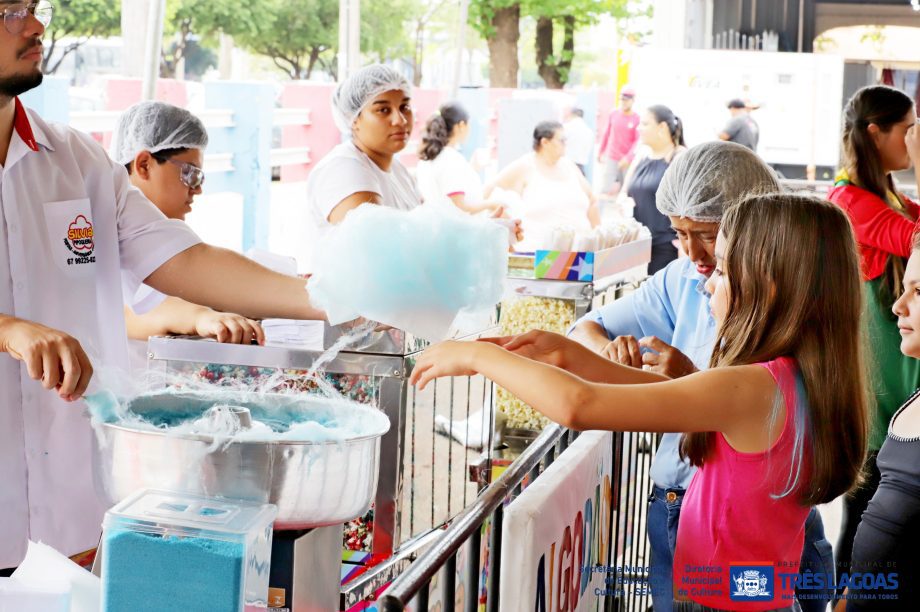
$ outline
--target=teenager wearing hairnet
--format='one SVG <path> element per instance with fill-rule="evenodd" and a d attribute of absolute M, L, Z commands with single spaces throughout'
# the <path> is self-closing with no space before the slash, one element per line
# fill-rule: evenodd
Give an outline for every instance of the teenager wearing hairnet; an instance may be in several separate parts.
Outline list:
<path fill-rule="evenodd" d="M 127 168 L 131 182 L 168 218 L 183 221 L 191 209 L 195 196 L 201 193 L 204 179 L 203 167 L 203 153 L 208 143 L 207 131 L 201 121 L 189 111 L 163 102 L 147 101 L 132 106 L 120 116 L 113 139 L 112 157 Z M 248 344 L 253 340 L 264 342 L 264 332 L 258 323 L 240 315 L 218 311 L 159 293 L 145 284 L 134 295 L 125 297 L 128 305 L 125 309 L 126 327 L 136 355 L 146 354 L 145 342 L 151 336 L 169 334 L 186 334 L 214 338 L 220 342 Z"/>
<path fill-rule="evenodd" d="M 414 119 L 409 81 L 394 69 L 383 65 L 370 65 L 359 70 L 337 86 L 332 97 L 333 116 L 345 140 L 331 150 L 310 173 L 307 185 L 307 194 L 309 209 L 321 233 L 342 220 L 347 212 L 365 203 L 377 204 L 409 211 L 423 202 L 414 180 L 407 169 L 394 157 L 408 145 Z"/>
<path fill-rule="evenodd" d="M 656 194 L 657 209 L 668 217 L 686 256 L 673 261 L 646 281 L 638 290 L 587 315 L 577 322 L 570 333 L 571 337 L 613 361 L 638 368 L 642 367 L 674 378 L 707 368 L 712 354 L 716 328 L 704 284 L 715 269 L 715 243 L 723 213 L 728 206 L 746 196 L 781 191 L 774 173 L 756 154 L 741 145 L 717 141 L 695 146 L 676 158 L 665 172 Z M 682 499 L 695 470 L 679 457 L 680 434 L 664 434 L 650 470 L 653 486 L 647 524 L 651 547 L 650 584 L 655 610 L 671 610 L 672 597 L 672 566 Z M 813 509 L 807 521 L 802 570 L 834 573 L 830 544 L 825 538 L 820 516 Z M 804 610 L 824 609 L 827 600 L 805 598 L 800 602 Z"/>

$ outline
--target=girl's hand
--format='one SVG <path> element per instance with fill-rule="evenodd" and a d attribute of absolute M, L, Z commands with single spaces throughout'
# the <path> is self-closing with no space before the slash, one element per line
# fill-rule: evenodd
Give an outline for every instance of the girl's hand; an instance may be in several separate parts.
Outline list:
<path fill-rule="evenodd" d="M 517 242 L 523 240 L 524 235 L 523 233 L 520 219 L 512 219 L 500 216 L 498 217 L 493 216 L 492 218 L 499 224 L 507 229 L 509 233 L 509 247 L 511 247 Z"/>
<path fill-rule="evenodd" d="M 573 341 L 559 334 L 538 330 L 534 330 L 520 335 L 503 337 L 483 338 L 479 341 L 497 345 L 509 351 L 533 360 L 566 369 L 566 364 L 571 363 L 571 358 L 582 347 Z"/>
<path fill-rule="evenodd" d="M 522 223 L 521 219 L 513 219 L 513 231 L 515 242 L 519 242 L 524 240 L 524 232 L 522 227 Z"/>
<path fill-rule="evenodd" d="M 254 339 L 261 345 L 265 342 L 264 331 L 259 323 L 237 314 L 218 312 L 207 308 L 198 316 L 195 324 L 196 332 L 199 336 L 214 338 L 220 343 L 251 344 Z"/>
<path fill-rule="evenodd" d="M 425 350 L 418 359 L 409 380 L 411 384 L 416 385 L 419 390 L 423 390 L 431 380 L 443 377 L 460 376 L 471 376 L 477 374 L 475 367 L 475 359 L 482 346 L 474 342 L 464 341 L 446 341 L 433 345 Z"/>

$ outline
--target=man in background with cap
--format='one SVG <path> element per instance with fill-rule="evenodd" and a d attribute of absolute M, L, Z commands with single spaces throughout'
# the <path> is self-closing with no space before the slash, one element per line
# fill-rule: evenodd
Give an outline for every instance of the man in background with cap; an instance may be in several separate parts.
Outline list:
<path fill-rule="evenodd" d="M 749 113 L 747 106 L 743 100 L 737 98 L 730 101 L 727 106 L 732 117 L 719 134 L 721 140 L 738 143 L 756 152 L 759 136 L 759 127 Z"/>
<path fill-rule="evenodd" d="M 626 86 L 621 90 L 619 107 L 611 112 L 606 123 L 601 140 L 598 161 L 604 165 L 604 171 L 603 182 L 601 190 L 603 194 L 616 195 L 622 187 L 625 174 L 632 160 L 635 148 L 638 141 L 638 133 L 639 115 L 633 111 L 635 91 L 632 87 Z"/>

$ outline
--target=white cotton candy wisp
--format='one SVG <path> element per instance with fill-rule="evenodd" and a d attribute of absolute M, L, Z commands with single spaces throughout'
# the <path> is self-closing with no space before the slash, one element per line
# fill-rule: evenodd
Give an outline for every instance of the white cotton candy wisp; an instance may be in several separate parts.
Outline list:
<path fill-rule="evenodd" d="M 479 312 L 493 308 L 502 297 L 507 269 L 507 229 L 490 220 L 467 215 L 453 207 L 429 203 L 407 212 L 377 205 L 364 205 L 352 211 L 326 235 L 318 250 L 314 268 L 318 271 L 310 278 L 307 287 L 313 304 L 326 312 L 330 323 L 334 325 L 360 317 L 390 325 L 431 341 L 444 340 L 459 313 Z"/>

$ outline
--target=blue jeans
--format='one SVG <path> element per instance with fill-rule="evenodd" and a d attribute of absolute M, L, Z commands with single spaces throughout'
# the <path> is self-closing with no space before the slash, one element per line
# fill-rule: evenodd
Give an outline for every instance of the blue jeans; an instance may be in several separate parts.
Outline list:
<path fill-rule="evenodd" d="M 649 499 L 647 526 L 650 548 L 650 560 L 649 585 L 652 597 L 653 608 L 654 612 L 668 612 L 672 609 L 673 595 L 673 566 L 678 526 L 682 502 L 685 490 L 680 488 L 664 489 L 655 485 Z"/>
<path fill-rule="evenodd" d="M 804 547 L 799 572 L 823 573 L 831 577 L 835 576 L 835 567 L 832 546 L 826 538 L 822 518 L 814 506 L 808 515 L 805 526 Z M 834 590 L 813 590 L 796 588 L 797 599 L 804 612 L 824 612 L 827 608 L 827 603 L 833 598 Z"/>
<path fill-rule="evenodd" d="M 650 496 L 647 527 L 651 553 L 649 582 L 652 595 L 654 612 L 671 612 L 673 599 L 673 563 L 682 501 L 685 491 L 679 488 L 664 489 L 655 485 Z M 806 520 L 803 552 L 800 570 L 834 576 L 834 565 L 832 548 L 825 536 L 823 522 L 817 510 L 812 508 Z M 798 602 L 803 612 L 825 612 L 834 591 L 805 591 L 797 589 Z"/>

